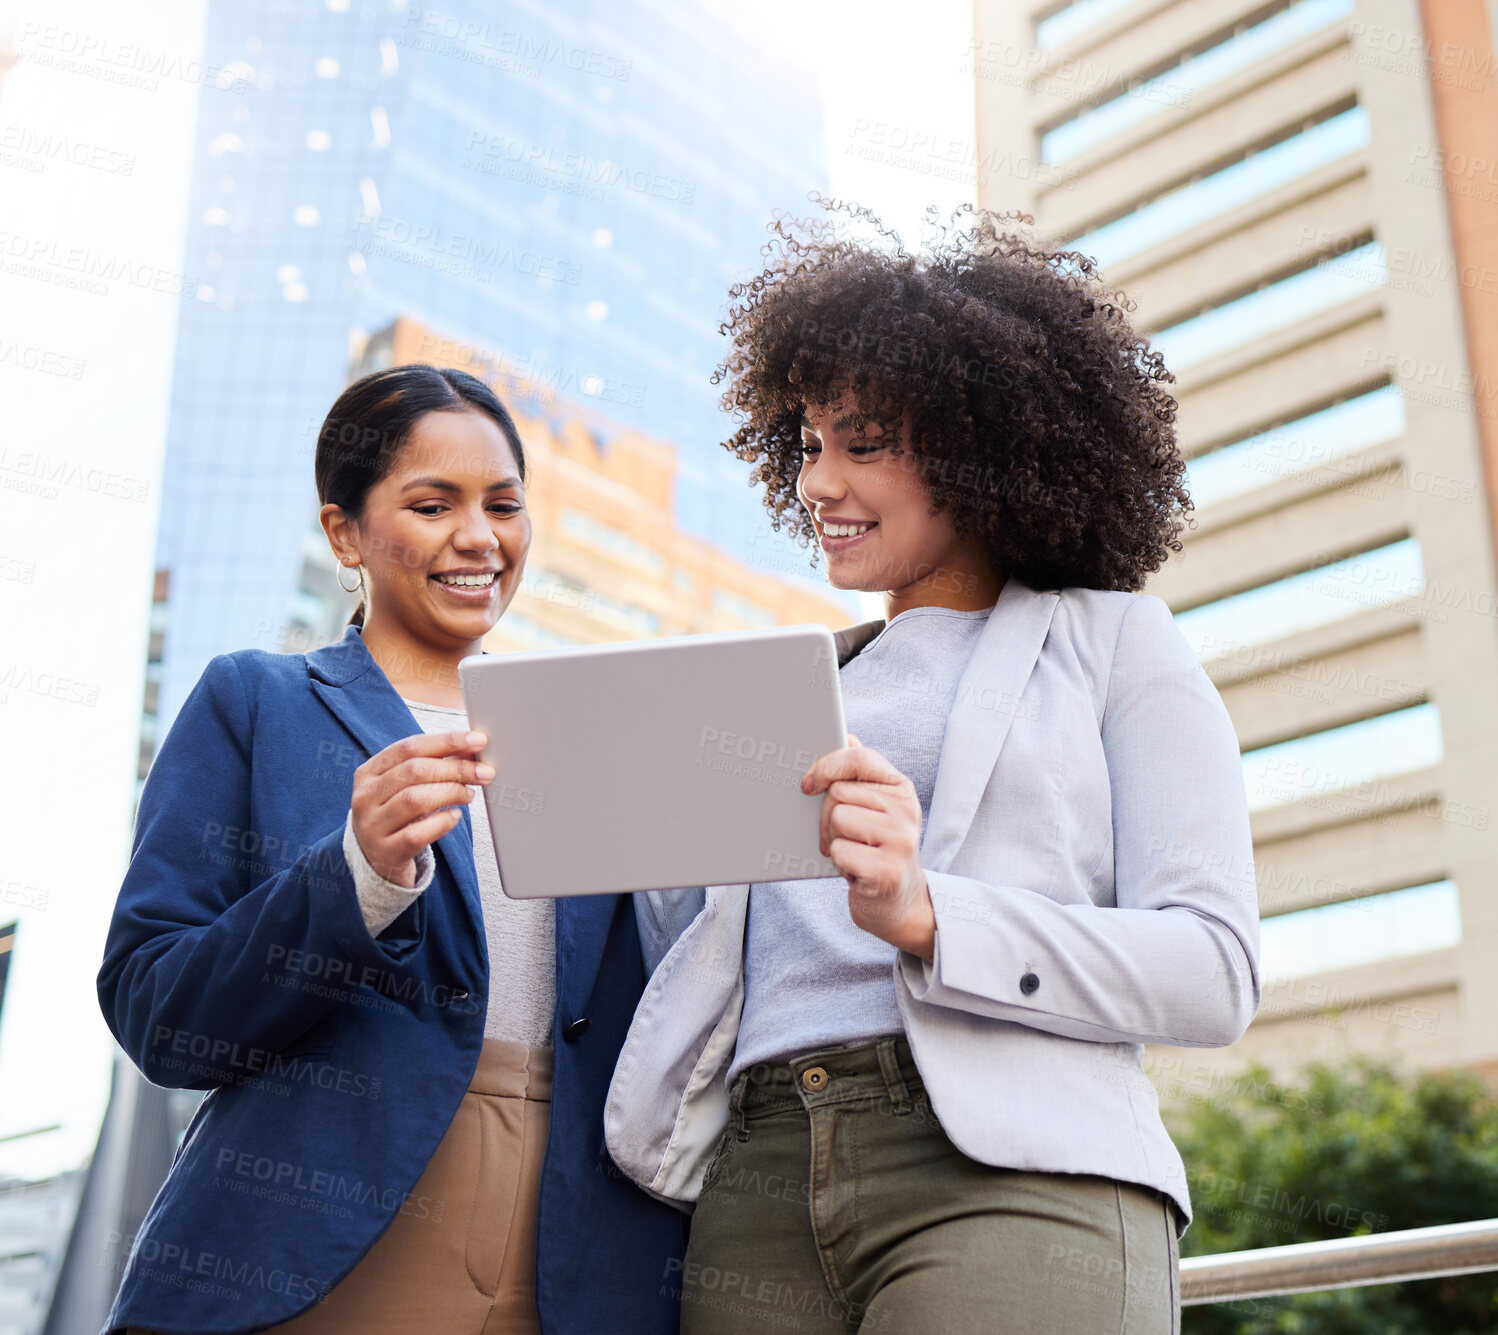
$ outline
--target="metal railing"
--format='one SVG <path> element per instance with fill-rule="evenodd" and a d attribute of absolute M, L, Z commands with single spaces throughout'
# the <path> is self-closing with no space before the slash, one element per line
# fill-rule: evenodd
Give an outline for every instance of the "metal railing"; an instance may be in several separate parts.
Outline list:
<path fill-rule="evenodd" d="M 1498 1270 L 1498 1219 L 1478 1221 L 1182 1259 L 1179 1267 L 1182 1306 L 1350 1287 L 1382 1284 Z"/>

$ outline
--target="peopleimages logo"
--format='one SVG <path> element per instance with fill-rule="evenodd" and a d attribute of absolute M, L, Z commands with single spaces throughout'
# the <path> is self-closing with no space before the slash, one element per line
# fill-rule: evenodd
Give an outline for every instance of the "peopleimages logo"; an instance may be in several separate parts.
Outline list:
<path fill-rule="evenodd" d="M 311 1168 L 301 1163 L 224 1147 L 219 1150 L 215 1162 L 215 1184 L 307 1209 L 327 1205 L 342 1217 L 352 1217 L 351 1204 L 390 1213 L 398 1211 L 418 1219 L 442 1220 L 445 1213 L 445 1202 L 346 1174 Z"/>
<path fill-rule="evenodd" d="M 330 1284 L 296 1272 L 157 1239 L 142 1239 L 132 1257 L 133 1264 L 140 1267 L 143 1276 L 155 1282 L 186 1290 L 205 1292 L 239 1301 L 246 1289 L 255 1289 L 317 1301 L 331 1288 Z"/>
<path fill-rule="evenodd" d="M 53 235 L 36 235 L 0 229 L 0 258 L 5 272 L 14 276 L 36 278 L 56 285 L 76 288 L 98 295 L 109 295 L 111 283 L 123 282 L 142 291 L 151 291 L 173 297 L 194 298 L 198 296 L 199 281 L 194 277 L 125 255 L 66 244 Z"/>
<path fill-rule="evenodd" d="M 210 1075 L 221 1083 L 257 1088 L 280 1097 L 288 1096 L 293 1085 L 301 1084 L 361 1098 L 378 1099 L 382 1091 L 381 1078 L 302 1055 L 288 1055 L 206 1034 L 196 1033 L 160 1024 L 152 1035 L 152 1064 L 166 1070 L 185 1070 L 201 1075 Z"/>
<path fill-rule="evenodd" d="M 607 158 L 598 158 L 577 150 L 560 150 L 553 146 L 524 140 L 502 134 L 474 130 L 470 134 L 463 166 L 482 171 L 494 172 L 506 167 L 568 178 L 585 190 L 619 186 L 671 202 L 692 203 L 695 193 L 695 183 Z"/>
<path fill-rule="evenodd" d="M 429 224 L 384 214 L 360 213 L 355 217 L 355 237 L 349 248 L 365 255 L 385 255 L 410 261 L 414 259 L 452 260 L 483 274 L 506 270 L 576 287 L 582 275 L 581 267 L 565 259 L 513 247 L 501 239 L 491 239 L 465 232 L 454 232 Z"/>
<path fill-rule="evenodd" d="M 449 13 L 408 7 L 405 16 L 406 26 L 425 35 L 514 57 L 519 61 L 538 66 L 548 65 L 625 83 L 630 78 L 631 62 L 612 53 L 575 45 L 547 36 L 539 36 L 508 28 L 497 28 L 481 20 L 461 19 Z"/>
<path fill-rule="evenodd" d="M 0 151 L 15 155 L 18 161 L 29 160 L 40 168 L 51 162 L 59 161 L 109 174 L 133 176 L 137 160 L 136 156 L 104 145 L 71 138 L 50 129 L 42 130 L 23 124 L 10 124 L 0 128 Z"/>
<path fill-rule="evenodd" d="M 81 74 L 121 86 L 156 92 L 162 81 L 175 81 L 237 94 L 245 93 L 250 85 L 240 61 L 221 66 L 132 42 L 118 42 L 106 33 L 85 32 L 30 20 L 24 23 L 15 43 L 28 64 Z"/>

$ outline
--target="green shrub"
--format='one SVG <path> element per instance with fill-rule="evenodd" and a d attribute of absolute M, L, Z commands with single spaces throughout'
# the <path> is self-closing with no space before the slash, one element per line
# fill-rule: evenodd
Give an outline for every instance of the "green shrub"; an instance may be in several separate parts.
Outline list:
<path fill-rule="evenodd" d="M 1195 1217 L 1182 1243 L 1183 1258 L 1498 1217 L 1498 1105 L 1483 1082 L 1468 1071 L 1406 1074 L 1390 1062 L 1357 1056 L 1341 1066 L 1307 1066 L 1296 1085 L 1277 1084 L 1263 1066 L 1250 1066 L 1222 1095 L 1166 1112 L 1187 1166 Z M 1187 1308 L 1183 1315 L 1183 1335 L 1482 1335 L 1498 1329 L 1498 1272 Z"/>

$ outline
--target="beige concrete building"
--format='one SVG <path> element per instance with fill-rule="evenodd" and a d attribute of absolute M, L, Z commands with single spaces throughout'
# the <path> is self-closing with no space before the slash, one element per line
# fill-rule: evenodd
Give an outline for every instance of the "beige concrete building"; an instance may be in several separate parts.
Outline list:
<path fill-rule="evenodd" d="M 1498 119 L 1490 12 L 1479 0 L 1031 0 L 976 0 L 973 50 L 980 204 L 1032 212 L 1040 231 L 1096 258 L 1106 278 L 1138 301 L 1134 319 L 1175 371 L 1179 434 L 1198 511 L 1183 548 L 1147 586 L 1169 603 L 1225 700 L 1239 735 L 1252 815 L 1267 980 L 1260 1016 L 1239 1044 L 1222 1052 L 1152 1051 L 1151 1072 L 1167 1097 L 1210 1089 L 1251 1056 L 1286 1074 L 1302 1061 L 1355 1048 L 1498 1072 L 1498 609 L 1493 536 L 1498 507 Z"/>

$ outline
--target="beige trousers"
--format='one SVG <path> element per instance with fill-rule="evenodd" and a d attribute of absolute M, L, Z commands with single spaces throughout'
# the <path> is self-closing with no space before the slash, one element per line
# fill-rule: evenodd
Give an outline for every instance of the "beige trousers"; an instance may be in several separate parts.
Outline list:
<path fill-rule="evenodd" d="M 542 1164 L 549 1130 L 553 1051 L 504 1040 L 486 1039 L 474 1078 L 433 1158 L 386 1232 L 322 1302 L 286 1322 L 263 1329 L 281 1335 L 541 1335 L 535 1300 L 536 1222 Z M 129 1335 L 156 1335 L 132 1326 Z"/>

